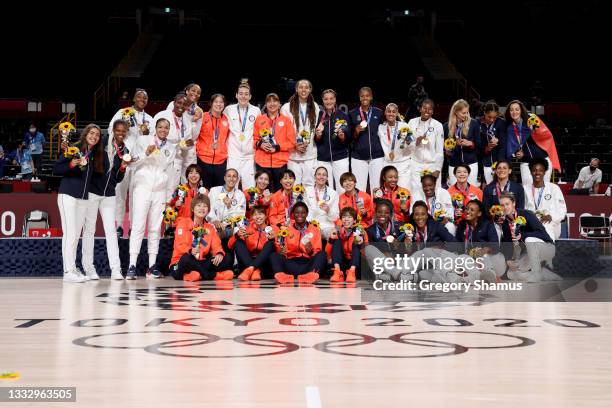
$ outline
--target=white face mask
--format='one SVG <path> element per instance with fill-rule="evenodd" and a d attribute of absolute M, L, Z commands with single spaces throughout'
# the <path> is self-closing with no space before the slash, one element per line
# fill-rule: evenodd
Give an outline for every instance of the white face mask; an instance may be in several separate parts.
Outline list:
<path fill-rule="evenodd" d="M 36 133 L 36 130 L 38 130 L 34 127 L 32 127 L 29 129 L 30 133 Z"/>

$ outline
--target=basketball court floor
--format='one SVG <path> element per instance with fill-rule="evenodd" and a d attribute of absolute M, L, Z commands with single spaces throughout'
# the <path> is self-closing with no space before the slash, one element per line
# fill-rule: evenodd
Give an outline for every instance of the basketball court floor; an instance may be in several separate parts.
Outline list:
<path fill-rule="evenodd" d="M 361 293 L 372 284 L 329 284 L 279 286 L 270 280 L 261 283 L 215 282 L 186 283 L 171 280 L 103 281 L 64 285 L 60 279 L 20 279 L 0 279 L 0 371 L 18 378 L 0 380 L 0 387 L 76 387 L 76 402 L 36 403 L 30 402 L 0 403 L 4 406 L 101 407 L 393 407 L 421 405 L 437 407 L 573 407 L 612 406 L 612 308 L 605 302 L 501 302 L 485 298 L 439 302 L 408 302 L 367 300 Z M 563 290 L 563 294 L 610 293 L 612 286 L 605 278 L 578 283 Z M 530 288 L 538 291 L 551 284 L 533 283 Z"/>

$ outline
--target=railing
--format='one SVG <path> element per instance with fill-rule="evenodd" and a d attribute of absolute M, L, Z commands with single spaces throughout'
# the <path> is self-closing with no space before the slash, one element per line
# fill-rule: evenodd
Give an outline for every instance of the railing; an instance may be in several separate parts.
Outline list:
<path fill-rule="evenodd" d="M 77 116 L 76 112 L 70 112 L 63 116 L 49 131 L 49 160 L 55 160 L 60 150 L 61 143 L 61 139 L 59 136 L 59 125 L 64 122 L 71 122 L 76 129 L 77 125 Z M 57 146 L 54 150 L 54 143 L 56 133 L 58 135 L 57 140 Z"/>
<path fill-rule="evenodd" d="M 119 89 L 121 85 L 121 78 L 115 76 L 109 75 L 103 83 L 98 87 L 94 93 L 93 100 L 93 117 L 95 121 L 97 118 L 97 111 L 99 107 L 105 108 L 109 104 L 111 96 L 116 96 Z"/>

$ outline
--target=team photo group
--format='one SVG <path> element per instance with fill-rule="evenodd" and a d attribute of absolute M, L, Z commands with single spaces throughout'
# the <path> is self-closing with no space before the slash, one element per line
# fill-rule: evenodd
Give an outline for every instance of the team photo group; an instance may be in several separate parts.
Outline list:
<path fill-rule="evenodd" d="M 149 97 L 145 89 L 136 89 L 132 106 L 120 109 L 111 120 L 107 132 L 90 123 L 77 135 L 73 125 L 67 122 L 60 125 L 62 151 L 53 172 L 62 177 L 57 201 L 61 217 L 64 282 L 78 283 L 100 279 L 94 264 L 94 237 L 99 213 L 104 229 L 111 279 L 138 279 L 137 264 L 144 238 L 147 244 L 146 278 L 163 278 L 165 274 L 183 281 L 275 279 L 278 283 L 313 283 L 322 278 L 335 282 L 355 282 L 362 277 L 362 264 L 372 266 L 374 259 L 393 255 L 384 248 L 400 244 L 414 256 L 421 254 L 452 257 L 484 257 L 485 263 L 459 274 L 429 268 L 406 275 L 387 270 L 383 275 L 387 280 L 469 280 L 534 282 L 561 279 L 551 267 L 567 206 L 559 186 L 550 182 L 553 169 L 560 168 L 552 136 L 540 118 L 529 112 L 520 100 L 511 100 L 502 108 L 494 101 L 487 101 L 473 118 L 467 101 L 455 101 L 445 124 L 433 118 L 436 107 L 431 99 L 421 100 L 415 117 L 403 117 L 398 103 L 387 103 L 383 110 L 375 106 L 373 89 L 365 86 L 358 90 L 358 107 L 346 112 L 338 108 L 336 92 L 330 88 L 315 96 L 310 80 L 297 81 L 294 94 L 285 103 L 275 92 L 266 95 L 261 109 L 251 103 L 251 87 L 245 79 L 237 87 L 234 104 L 221 94 L 211 95 L 208 112 L 200 108 L 201 86 L 190 83 L 165 109 L 152 117 L 146 111 Z M 158 259 L 160 239 L 173 239 L 173 250 L 169 265 L 162 265 Z M 129 267 L 122 271 L 119 253 L 119 239 L 129 239 Z M 81 268 L 77 268 L 77 248 L 82 235 Z M 504 242 L 515 248 L 510 256 L 503 250 Z"/>

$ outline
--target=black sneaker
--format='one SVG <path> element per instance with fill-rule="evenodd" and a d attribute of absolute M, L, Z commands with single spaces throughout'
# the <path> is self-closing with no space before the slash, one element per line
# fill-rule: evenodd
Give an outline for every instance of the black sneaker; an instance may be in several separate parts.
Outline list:
<path fill-rule="evenodd" d="M 160 270 L 156 264 L 155 264 L 147 270 L 147 277 L 151 277 L 155 279 L 159 279 L 164 277 L 163 276 Z"/>
<path fill-rule="evenodd" d="M 136 267 L 133 265 L 130 266 L 129 266 L 126 277 L 127 280 L 136 280 L 137 276 L 137 275 Z"/>
<path fill-rule="evenodd" d="M 122 227 L 118 227 L 117 230 L 118 239 L 123 239 L 124 232 Z"/>

